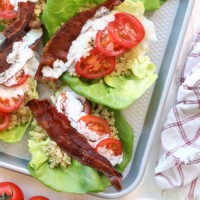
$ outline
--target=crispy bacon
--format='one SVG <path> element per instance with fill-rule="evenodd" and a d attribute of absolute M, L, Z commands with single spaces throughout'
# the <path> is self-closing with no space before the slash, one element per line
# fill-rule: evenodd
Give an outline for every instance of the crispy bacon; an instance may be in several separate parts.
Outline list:
<path fill-rule="evenodd" d="M 72 157 L 80 162 L 85 165 L 87 165 L 106 175 L 116 190 L 120 191 L 122 188 L 121 183 L 122 175 L 116 171 L 109 161 L 105 158 L 97 153 L 89 144 L 86 138 L 80 134 L 73 128 L 71 127 L 70 122 L 67 117 L 67 116 L 63 114 L 58 112 L 56 108 L 46 99 L 42 100 L 37 100 L 35 99 L 28 102 L 27 106 L 31 109 L 33 115 L 39 124 L 44 128 L 51 139 L 56 142 L 59 147 L 68 153 Z"/>
<path fill-rule="evenodd" d="M 19 2 L 18 7 L 18 11 L 16 20 L 13 22 L 8 26 L 4 29 L 3 33 L 7 40 L 14 40 L 25 28 L 28 24 L 32 17 L 34 11 L 35 5 L 35 3 L 29 2 Z"/>
<path fill-rule="evenodd" d="M 86 11 L 79 13 L 63 25 L 61 27 L 55 34 L 52 38 L 46 45 L 44 49 L 44 51 L 40 64 L 35 77 L 36 80 L 50 80 L 55 81 L 55 79 L 50 77 L 43 77 L 42 72 L 43 67 L 46 66 L 53 67 L 53 65 L 54 61 L 58 59 L 63 61 L 66 62 L 67 60 L 67 55 L 72 42 L 72 41 L 76 39 L 80 33 L 82 28 L 86 22 L 88 20 L 93 17 L 98 9 L 102 6 L 103 6 L 111 10 L 116 6 L 123 2 L 125 0 L 107 0 L 107 1 L 101 4 Z"/>

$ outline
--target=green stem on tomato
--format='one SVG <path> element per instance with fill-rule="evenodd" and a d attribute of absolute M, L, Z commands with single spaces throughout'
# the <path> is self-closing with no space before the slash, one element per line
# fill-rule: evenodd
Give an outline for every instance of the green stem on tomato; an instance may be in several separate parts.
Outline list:
<path fill-rule="evenodd" d="M 12 198 L 13 194 L 13 191 L 10 187 L 11 193 L 11 195 L 6 194 L 8 193 L 3 192 L 1 196 L 0 195 L 0 200 L 10 200 Z"/>

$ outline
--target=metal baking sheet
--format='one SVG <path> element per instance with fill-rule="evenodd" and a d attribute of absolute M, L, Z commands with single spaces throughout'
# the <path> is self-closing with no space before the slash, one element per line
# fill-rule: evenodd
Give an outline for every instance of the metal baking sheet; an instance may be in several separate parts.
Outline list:
<path fill-rule="evenodd" d="M 135 134 L 134 147 L 134 152 L 132 160 L 123 174 L 124 176 L 122 183 L 123 187 L 122 191 L 117 192 L 111 187 L 106 188 L 104 192 L 98 193 L 93 195 L 103 198 L 115 199 L 123 196 L 135 189 L 140 182 L 144 173 L 153 141 L 156 134 L 158 134 L 157 129 L 167 95 L 175 68 L 179 53 L 193 5 L 194 0 L 186 1 L 188 0 L 167 0 L 167 2 L 157 11 L 147 14 L 147 18 L 153 21 L 155 25 L 157 36 L 157 41 L 151 45 L 149 54 L 153 62 L 156 64 L 159 77 L 156 83 L 149 89 L 145 93 L 142 97 L 135 102 L 127 109 L 123 111 L 126 118 L 132 126 Z M 28 150 L 27 141 L 28 137 L 26 133 L 21 142 L 14 144 L 7 144 L 1 141 L 0 142 L 0 167 L 6 168 L 17 172 L 29 175 L 27 165 L 31 157 Z"/>

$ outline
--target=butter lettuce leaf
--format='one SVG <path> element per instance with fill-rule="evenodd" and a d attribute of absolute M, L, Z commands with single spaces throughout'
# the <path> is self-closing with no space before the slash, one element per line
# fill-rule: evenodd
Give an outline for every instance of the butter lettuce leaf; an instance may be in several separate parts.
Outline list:
<path fill-rule="evenodd" d="M 73 159 L 70 165 L 65 168 L 60 166 L 56 168 L 51 169 L 49 165 L 47 156 L 43 153 L 42 148 L 51 141 L 49 138 L 42 140 L 37 140 L 37 137 L 34 136 L 36 130 L 38 130 L 33 121 L 32 125 L 30 133 L 29 131 L 30 138 L 28 142 L 29 149 L 31 154 L 32 154 L 32 158 L 28 165 L 28 169 L 31 175 L 32 176 L 48 187 L 56 191 L 82 194 L 90 192 L 99 192 L 104 190 L 110 183 L 104 175 L 100 174 L 94 169 L 90 167 L 83 165 L 79 162 Z M 121 111 L 113 110 L 116 123 L 116 127 L 118 131 L 118 135 L 122 143 L 123 149 L 123 162 L 115 167 L 119 172 L 123 171 L 131 159 L 132 155 L 133 147 L 133 142 L 134 136 L 132 128 L 125 119 L 120 112 Z"/>
<path fill-rule="evenodd" d="M 134 101 L 140 97 L 146 90 L 150 86 L 154 83 L 157 78 L 157 75 L 153 74 L 150 75 L 145 77 L 144 79 L 140 79 L 134 76 L 130 77 L 116 76 L 108 76 L 106 77 L 102 80 L 90 81 L 82 78 L 74 77 L 70 76 L 67 72 L 62 77 L 62 84 L 66 84 L 70 87 L 76 92 L 81 95 L 84 96 L 91 101 L 119 110 L 123 109 L 127 107 Z"/>
<path fill-rule="evenodd" d="M 20 141 L 24 134 L 26 130 L 29 125 L 30 122 L 32 118 L 31 116 L 29 122 L 25 123 L 26 124 L 19 125 L 10 130 L 5 130 L 1 132 L 0 133 L 0 139 L 4 141 L 4 142 L 11 143 L 15 143 Z"/>
<path fill-rule="evenodd" d="M 153 11 L 160 8 L 161 5 L 167 1 L 165 0 L 132 0 L 136 2 L 141 1 L 144 3 L 145 10 L 148 11 Z"/>

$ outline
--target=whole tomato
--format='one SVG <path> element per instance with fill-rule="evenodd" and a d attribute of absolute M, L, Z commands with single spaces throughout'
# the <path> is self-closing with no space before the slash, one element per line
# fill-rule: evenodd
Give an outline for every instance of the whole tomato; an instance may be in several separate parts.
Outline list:
<path fill-rule="evenodd" d="M 43 196 L 34 196 L 28 199 L 29 200 L 49 200 L 49 199 Z"/>
<path fill-rule="evenodd" d="M 11 200 L 24 200 L 24 195 L 20 187 L 14 183 L 10 182 L 1 182 L 0 185 L 0 199 Z"/>

